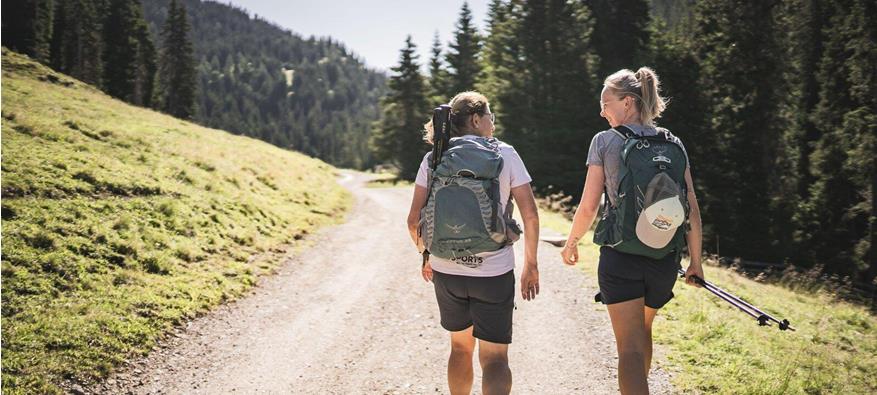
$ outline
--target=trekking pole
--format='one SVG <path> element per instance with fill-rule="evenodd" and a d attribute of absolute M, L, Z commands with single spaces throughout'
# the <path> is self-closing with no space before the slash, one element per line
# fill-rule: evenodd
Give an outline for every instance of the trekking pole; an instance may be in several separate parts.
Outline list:
<path fill-rule="evenodd" d="M 768 325 L 766 321 L 759 320 L 760 315 L 754 307 L 738 299 L 731 295 L 723 293 L 712 287 L 706 282 L 697 276 L 693 276 L 696 283 L 702 286 L 714 294 L 740 310 L 756 319 L 759 323 L 759 325 Z M 679 272 L 684 279 L 684 272 L 680 268 Z"/>
<path fill-rule="evenodd" d="M 430 163 L 430 167 L 433 173 L 434 173 L 438 166 L 443 153 L 447 148 L 450 138 L 450 122 L 451 108 L 448 104 L 443 104 L 433 110 L 433 116 L 432 120 L 433 130 L 433 146 L 432 155 Z M 428 260 L 430 254 L 428 250 L 424 248 L 422 263 L 423 268 Z M 431 192 L 432 184 L 432 177 L 430 177 L 429 184 L 429 189 Z M 430 193 L 428 190 L 427 197 L 429 198 Z"/>
<path fill-rule="evenodd" d="M 746 313 L 755 318 L 760 326 L 770 326 L 769 321 L 777 322 L 780 330 L 790 330 L 795 331 L 787 319 L 779 320 L 767 313 L 766 313 L 742 299 L 709 282 L 702 279 L 696 276 L 692 276 L 695 282 L 722 299 Z M 679 275 L 684 278 L 685 272 L 679 268 Z"/>
<path fill-rule="evenodd" d="M 789 329 L 793 331 L 796 330 L 792 327 L 787 319 L 779 320 L 771 315 L 762 311 L 756 307 L 736 296 L 710 283 L 706 283 L 705 285 L 708 289 L 712 289 L 725 295 L 750 308 L 759 314 L 757 318 L 759 325 L 768 325 L 768 321 L 772 321 L 778 324 L 780 330 L 785 330 Z"/>

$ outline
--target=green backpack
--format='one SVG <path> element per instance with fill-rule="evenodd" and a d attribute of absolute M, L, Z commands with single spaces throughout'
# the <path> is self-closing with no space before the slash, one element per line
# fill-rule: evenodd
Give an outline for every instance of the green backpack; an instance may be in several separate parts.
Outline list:
<path fill-rule="evenodd" d="M 436 170 L 431 172 L 429 194 L 426 206 L 421 211 L 420 234 L 429 253 L 443 259 L 455 259 L 470 256 L 479 253 L 497 250 L 516 241 L 521 231 L 512 217 L 513 205 L 510 197 L 505 210 L 501 213 L 499 182 L 498 178 L 503 166 L 497 139 L 479 137 L 475 138 L 451 138 L 447 150 L 443 153 Z M 461 264 L 468 266 L 467 262 L 460 260 Z"/>
<path fill-rule="evenodd" d="M 680 254 L 685 246 L 686 221 L 688 216 L 687 185 L 684 176 L 687 165 L 685 153 L 680 143 L 669 131 L 661 130 L 656 136 L 639 136 L 625 126 L 619 126 L 611 130 L 624 140 L 621 154 L 617 206 L 611 206 L 607 193 L 602 217 L 595 230 L 594 244 L 609 246 L 621 252 L 659 259 L 673 253 Z"/>

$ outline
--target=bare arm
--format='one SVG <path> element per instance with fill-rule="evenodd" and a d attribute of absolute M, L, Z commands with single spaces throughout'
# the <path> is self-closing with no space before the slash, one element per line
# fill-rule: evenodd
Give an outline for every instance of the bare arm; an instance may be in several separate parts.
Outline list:
<path fill-rule="evenodd" d="M 577 262 L 578 258 L 577 246 L 582 237 L 586 234 L 595 220 L 599 206 L 601 194 L 603 193 L 605 176 L 604 177 L 603 166 L 593 165 L 589 166 L 580 203 L 577 208 L 574 217 L 572 226 L 562 255 L 566 264 L 573 264 Z"/>
<path fill-rule="evenodd" d="M 702 221 L 689 167 L 685 172 L 685 180 L 688 188 L 687 197 L 689 204 L 689 218 L 690 230 L 686 233 L 686 237 L 690 258 L 690 265 L 686 272 L 686 279 L 688 284 L 695 284 L 687 277 L 693 273 L 702 279 L 704 278 L 702 266 Z"/>
<path fill-rule="evenodd" d="M 538 212 L 533 192 L 529 183 L 511 189 L 511 193 L 520 211 L 524 224 L 525 254 L 525 264 L 530 265 L 537 265 L 537 251 L 540 227 L 539 222 Z"/>
<path fill-rule="evenodd" d="M 580 203 L 575 213 L 572 228 L 566 245 L 575 245 L 587 233 L 596 217 L 599 206 L 601 194 L 603 193 L 605 176 L 604 177 L 603 166 L 589 166 Z"/>
<path fill-rule="evenodd" d="M 539 278 L 537 256 L 537 252 L 540 226 L 539 221 L 538 212 L 531 186 L 528 183 L 511 189 L 511 194 L 518 206 L 524 223 L 525 255 L 525 261 L 521 276 L 521 291 L 522 297 L 526 300 L 533 300 L 539 292 Z"/>
<path fill-rule="evenodd" d="M 418 228 L 420 220 L 420 210 L 426 205 L 428 196 L 427 195 L 427 188 L 416 184 L 409 213 L 407 220 L 407 224 L 411 239 L 421 252 L 423 248 L 422 243 L 418 236 Z"/>

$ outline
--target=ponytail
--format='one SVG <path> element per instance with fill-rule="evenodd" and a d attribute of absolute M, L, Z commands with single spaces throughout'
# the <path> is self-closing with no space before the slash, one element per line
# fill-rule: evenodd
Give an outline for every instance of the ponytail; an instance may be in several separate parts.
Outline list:
<path fill-rule="evenodd" d="M 636 79 L 640 84 L 642 103 L 639 109 L 642 122 L 649 125 L 654 125 L 654 119 L 659 118 L 666 107 L 667 100 L 659 95 L 660 83 L 656 74 L 650 67 L 641 67 L 635 74 Z"/>
<path fill-rule="evenodd" d="M 660 83 L 657 75 L 650 67 L 642 67 L 635 73 L 627 69 L 618 71 L 607 77 L 604 83 L 613 93 L 622 98 L 628 96 L 633 97 L 640 115 L 640 120 L 644 125 L 655 126 L 654 120 L 660 117 L 664 109 L 665 111 L 668 100 L 660 96 Z"/>

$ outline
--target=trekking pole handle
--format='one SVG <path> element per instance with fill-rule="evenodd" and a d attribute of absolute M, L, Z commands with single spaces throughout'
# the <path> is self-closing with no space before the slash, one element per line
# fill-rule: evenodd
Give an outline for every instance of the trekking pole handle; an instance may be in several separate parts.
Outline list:
<path fill-rule="evenodd" d="M 705 282 L 702 278 L 693 275 L 691 276 L 698 285 L 705 286 Z M 685 272 L 682 268 L 678 269 L 678 273 L 680 274 L 680 278 L 685 278 Z"/>
<path fill-rule="evenodd" d="M 443 153 L 447 148 L 450 132 L 450 126 L 451 106 L 444 104 L 437 107 L 433 110 L 433 153 L 430 166 L 433 171 L 437 168 Z"/>

